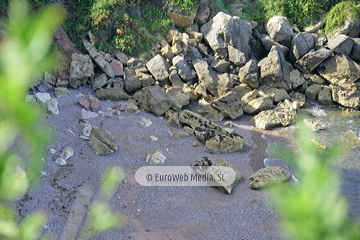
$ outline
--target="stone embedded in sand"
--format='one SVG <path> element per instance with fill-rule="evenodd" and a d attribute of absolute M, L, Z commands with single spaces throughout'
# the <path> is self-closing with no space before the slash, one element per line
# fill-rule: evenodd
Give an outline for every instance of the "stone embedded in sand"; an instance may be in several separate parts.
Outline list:
<path fill-rule="evenodd" d="M 242 176 L 240 172 L 231 164 L 224 159 L 222 159 L 216 163 L 215 166 L 224 166 L 232 168 L 235 171 L 236 175 L 235 181 L 231 184 L 226 186 L 222 186 L 220 182 L 220 186 L 217 186 L 220 190 L 228 194 L 230 194 L 231 193 L 233 188 L 239 184 L 242 180 Z M 224 176 L 226 176 L 226 172 L 220 172 L 220 174 L 224 174 Z"/>
<path fill-rule="evenodd" d="M 230 133 L 226 132 L 228 133 L 223 135 L 220 134 L 216 135 L 205 142 L 205 147 L 204 151 L 206 151 L 212 153 L 229 153 L 237 151 L 243 148 L 243 143 L 244 145 L 245 141 L 242 137 L 235 133 Z"/>
<path fill-rule="evenodd" d="M 172 105 L 171 97 L 161 88 L 157 86 L 152 86 L 150 87 L 145 87 L 135 93 L 133 97 L 137 101 L 137 105 L 144 111 L 151 112 L 158 116 L 162 116 L 165 112 L 169 110 Z"/>
<path fill-rule="evenodd" d="M 58 87 L 54 88 L 54 95 L 58 98 L 64 96 L 69 96 L 70 94 L 69 90 L 67 88 L 61 87 Z"/>
<path fill-rule="evenodd" d="M 143 127 L 150 127 L 148 126 L 152 125 L 152 121 L 148 119 L 144 118 L 142 118 L 140 119 L 142 120 L 137 122 Z"/>
<path fill-rule="evenodd" d="M 91 111 L 87 111 L 83 109 L 82 110 L 81 115 L 81 119 L 85 121 L 90 119 L 95 118 L 99 116 L 98 113 L 93 112 Z"/>
<path fill-rule="evenodd" d="M 129 113 L 133 113 L 138 114 L 139 112 L 137 104 L 136 106 L 136 101 L 134 99 L 130 99 L 126 101 L 125 106 L 125 112 Z"/>
<path fill-rule="evenodd" d="M 191 135 L 191 133 L 189 133 L 183 130 L 179 129 L 171 129 L 169 132 L 172 137 L 178 138 L 187 137 Z"/>
<path fill-rule="evenodd" d="M 59 114 L 58 105 L 59 102 L 55 99 L 52 98 L 46 102 L 47 108 L 50 113 L 54 115 L 58 115 Z"/>
<path fill-rule="evenodd" d="M 151 164 L 163 164 L 166 159 L 166 158 L 162 153 L 162 151 L 158 150 L 156 152 L 152 154 L 148 154 L 146 158 L 146 162 L 149 162 Z"/>
<path fill-rule="evenodd" d="M 92 127 L 89 123 L 85 123 L 84 127 L 83 128 L 82 132 L 84 136 L 89 137 L 91 133 Z"/>
<path fill-rule="evenodd" d="M 54 161 L 59 165 L 66 165 L 67 163 L 65 160 L 59 157 Z"/>
<path fill-rule="evenodd" d="M 288 180 L 291 176 L 291 173 L 283 168 L 282 168 L 278 166 L 275 166 L 271 167 L 266 167 L 259 170 L 255 173 L 250 176 L 250 180 L 251 178 L 252 182 L 250 182 L 249 187 L 253 189 L 256 189 L 278 183 Z"/>
<path fill-rule="evenodd" d="M 107 131 L 103 129 L 96 127 L 92 127 L 89 142 L 92 147 L 99 155 L 108 154 L 113 152 L 117 150 L 116 139 Z"/>
<path fill-rule="evenodd" d="M 153 135 L 152 135 L 149 137 L 151 141 L 157 141 L 159 139 Z"/>
<path fill-rule="evenodd" d="M 65 160 L 67 160 L 74 155 L 74 150 L 70 147 L 66 147 L 61 154 L 60 157 L 61 158 Z"/>

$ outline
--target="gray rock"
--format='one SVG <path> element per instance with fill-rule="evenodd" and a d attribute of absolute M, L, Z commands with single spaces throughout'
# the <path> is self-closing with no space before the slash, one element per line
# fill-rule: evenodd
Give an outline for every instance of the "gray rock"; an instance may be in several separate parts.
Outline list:
<path fill-rule="evenodd" d="M 107 76 L 104 72 L 103 74 L 101 74 L 96 78 L 94 80 L 92 85 L 92 89 L 95 91 L 100 88 L 101 88 L 105 85 L 108 80 Z"/>
<path fill-rule="evenodd" d="M 239 184 L 242 180 L 242 176 L 240 172 L 232 165 L 224 159 L 222 159 L 216 163 L 215 166 L 224 166 L 229 167 L 234 170 L 235 174 L 236 172 L 236 177 L 234 182 L 231 184 L 227 186 L 223 186 L 223 184 L 219 183 L 220 186 L 215 186 L 218 188 L 223 192 L 228 193 L 226 194 L 231 194 L 233 188 Z M 226 177 L 226 173 L 218 172 L 216 173 L 220 174 L 224 174 Z M 213 175 L 213 176 L 217 174 L 215 173 L 211 174 Z M 213 167 L 212 169 L 208 169 L 210 170 L 214 169 Z"/>
<path fill-rule="evenodd" d="M 360 83 L 350 83 L 348 84 L 331 85 L 332 93 L 332 99 L 336 102 L 340 104 L 345 107 L 355 108 L 359 109 L 360 107 Z"/>
<path fill-rule="evenodd" d="M 180 77 L 186 82 L 192 81 L 192 80 L 196 78 L 196 73 L 185 60 L 184 56 L 183 54 L 179 54 L 179 55 L 174 57 L 172 60 L 173 65 L 177 68 L 177 72 Z"/>
<path fill-rule="evenodd" d="M 129 58 L 126 54 L 117 50 L 114 50 L 113 55 L 114 53 L 115 58 L 119 60 L 123 65 L 125 68 L 127 65 L 127 61 L 128 63 Z"/>
<path fill-rule="evenodd" d="M 211 69 L 207 62 L 204 60 L 198 60 L 200 61 L 195 61 L 194 66 L 198 79 L 199 84 L 198 85 L 195 89 L 195 93 L 199 95 L 206 96 L 207 96 L 207 91 L 216 97 L 219 96 L 218 91 L 218 79 L 217 75 L 215 71 Z"/>
<path fill-rule="evenodd" d="M 58 98 L 64 96 L 68 96 L 70 95 L 70 91 L 67 88 L 57 87 L 55 88 L 54 89 L 54 95 Z"/>
<path fill-rule="evenodd" d="M 300 74 L 299 70 L 295 69 L 293 69 L 292 71 L 291 69 L 289 81 L 289 86 L 293 89 L 295 89 L 304 83 L 305 81 L 304 77 Z"/>
<path fill-rule="evenodd" d="M 218 110 L 210 105 L 206 105 L 198 109 L 196 112 L 197 113 L 203 117 L 208 119 L 212 121 L 221 121 L 225 118 L 224 117 L 223 113 Z"/>
<path fill-rule="evenodd" d="M 360 61 L 360 38 L 353 38 L 354 45 L 353 46 L 351 50 L 350 56 L 353 60 L 358 61 Z"/>
<path fill-rule="evenodd" d="M 322 86 L 318 84 L 315 84 L 310 86 L 306 89 L 305 93 L 306 99 L 312 100 L 316 100 L 319 93 L 322 89 Z"/>
<path fill-rule="evenodd" d="M 136 101 L 133 99 L 128 99 L 125 104 L 125 112 L 130 113 L 135 113 L 135 114 L 139 113 L 138 106 L 136 105 Z"/>
<path fill-rule="evenodd" d="M 297 92 L 293 92 L 289 95 L 290 97 L 291 102 L 294 102 L 297 103 L 301 108 L 304 104 L 305 106 L 306 100 L 305 95 L 301 93 Z"/>
<path fill-rule="evenodd" d="M 360 20 L 359 18 L 353 19 L 352 18 L 350 14 L 349 13 L 349 17 L 345 20 L 341 26 L 333 30 L 333 32 L 329 34 L 328 38 L 334 38 L 341 34 L 346 35 L 350 37 L 358 37 L 360 33 Z"/>
<path fill-rule="evenodd" d="M 45 71 L 44 78 L 44 80 L 54 86 L 56 85 L 56 80 L 57 80 L 55 76 Z"/>
<path fill-rule="evenodd" d="M 94 68 L 93 63 L 90 56 L 89 55 L 85 55 L 74 53 L 72 55 L 72 61 L 70 65 L 70 74 L 69 83 L 72 88 L 76 88 L 84 85 L 90 80 L 94 77 Z"/>
<path fill-rule="evenodd" d="M 256 114 L 262 111 L 270 109 L 274 107 L 273 102 L 273 100 L 269 97 L 259 97 L 254 99 L 249 102 L 243 107 L 243 111 L 248 114 Z"/>
<path fill-rule="evenodd" d="M 279 46 L 283 52 L 286 57 L 289 54 L 290 50 L 289 48 L 276 42 L 270 38 L 271 37 L 265 34 L 261 34 L 261 38 L 260 39 L 264 47 L 267 51 L 270 51 L 273 46 Z"/>
<path fill-rule="evenodd" d="M 242 52 L 248 57 L 249 52 L 250 48 L 249 43 L 251 36 L 252 30 L 250 24 L 244 21 L 237 17 L 232 17 L 220 11 L 212 20 L 205 24 L 201 28 L 201 33 L 203 33 L 205 40 L 216 53 L 223 57 L 227 57 L 227 46 L 230 45 Z"/>
<path fill-rule="evenodd" d="M 171 62 L 175 55 L 174 54 L 172 51 L 171 46 L 168 44 L 167 44 L 161 49 L 161 53 L 163 57 L 167 59 Z"/>
<path fill-rule="evenodd" d="M 360 69 L 359 65 L 355 62 L 348 56 L 342 54 L 338 54 L 329 58 L 324 61 L 319 65 L 318 70 L 319 74 L 332 84 L 349 83 L 353 83 L 357 81 L 360 77 Z"/>
<path fill-rule="evenodd" d="M 174 111 L 170 109 L 171 110 L 168 110 L 165 114 L 166 118 L 168 119 L 167 122 L 168 125 L 178 128 L 181 128 L 182 126 L 182 125 L 179 120 L 179 113 Z"/>
<path fill-rule="evenodd" d="M 324 84 L 328 82 L 321 76 L 317 74 L 304 74 L 304 76 L 303 74 L 304 78 L 310 82 L 320 84 Z"/>
<path fill-rule="evenodd" d="M 260 61 L 259 63 L 260 69 L 260 73 L 262 80 L 265 84 L 269 86 L 278 87 L 278 82 L 283 82 L 288 80 L 290 76 L 290 72 L 292 68 L 291 64 L 286 61 L 283 52 L 279 46 L 273 46 L 267 57 Z"/>
<path fill-rule="evenodd" d="M 170 96 L 172 103 L 171 108 L 176 111 L 181 111 L 181 109 L 185 106 L 189 104 L 190 98 L 190 92 L 186 91 L 183 91 L 183 88 L 177 87 L 173 87 L 169 89 L 165 92 Z"/>
<path fill-rule="evenodd" d="M 247 93 L 251 92 L 252 90 L 247 84 L 243 83 L 241 83 L 241 84 L 235 87 L 234 87 L 233 91 L 237 93 L 239 97 L 240 98 L 241 98 Z"/>
<path fill-rule="evenodd" d="M 243 52 L 237 49 L 230 45 L 228 45 L 228 58 L 230 62 L 238 66 L 243 66 L 247 61 L 247 57 L 246 53 Z"/>
<path fill-rule="evenodd" d="M 146 158 L 146 162 L 149 162 L 151 164 L 163 164 L 166 159 L 167 158 L 163 155 L 161 150 L 158 150 L 156 151 L 152 154 L 148 154 Z"/>
<path fill-rule="evenodd" d="M 317 40 L 313 34 L 311 34 L 304 32 L 300 32 L 302 33 L 298 33 L 292 40 L 291 44 L 291 52 L 293 57 L 297 60 L 304 56 L 307 53 L 314 47 L 317 41 Z"/>
<path fill-rule="evenodd" d="M 331 87 L 327 86 L 323 86 L 322 90 L 319 92 L 318 97 L 318 101 L 322 104 L 327 105 L 331 105 L 333 104 L 332 97 L 332 92 Z"/>
<path fill-rule="evenodd" d="M 286 99 L 288 99 L 289 101 L 290 98 L 287 92 L 283 89 L 279 89 L 271 87 L 263 86 L 261 86 L 258 90 L 258 96 L 263 97 L 270 98 L 276 103 L 277 103 Z"/>
<path fill-rule="evenodd" d="M 266 167 L 259 170 L 254 174 L 251 175 L 250 178 L 252 180 L 249 185 L 249 187 L 253 189 L 257 189 L 263 187 L 264 187 L 275 184 L 280 183 L 287 180 L 291 178 L 291 173 L 285 169 L 278 166 L 275 166 L 271 167 Z"/>
<path fill-rule="evenodd" d="M 51 99 L 51 97 L 49 93 L 44 93 L 38 92 L 40 93 L 36 93 L 35 96 L 35 97 L 38 103 L 39 102 L 45 104 L 47 104 L 45 103 Z"/>
<path fill-rule="evenodd" d="M 239 70 L 238 77 L 241 83 L 245 83 L 246 84 L 253 89 L 258 88 L 259 84 L 258 79 L 259 81 L 259 68 L 256 60 L 251 59 L 250 61 L 249 61 Z"/>
<path fill-rule="evenodd" d="M 96 49 L 94 45 L 94 44 L 91 43 L 83 39 L 83 43 L 86 49 L 89 53 L 91 57 L 100 69 L 106 73 L 106 74 L 110 79 L 115 77 L 114 72 L 112 68 L 109 63 L 105 59 Z"/>
<path fill-rule="evenodd" d="M 129 99 L 129 95 L 123 90 L 123 82 L 121 81 L 113 80 L 109 80 L 107 83 L 107 87 L 105 88 L 101 88 L 97 90 L 96 91 L 96 97 L 100 99 L 117 100 L 124 100 Z"/>
<path fill-rule="evenodd" d="M 213 107 L 220 111 L 224 116 L 225 118 L 236 119 L 243 115 L 243 112 L 242 107 L 243 103 L 236 92 L 231 91 L 217 99 L 212 102 L 211 105 Z"/>
<path fill-rule="evenodd" d="M 218 95 L 221 96 L 225 94 L 230 91 L 233 87 L 233 81 L 231 77 L 230 77 L 228 73 L 225 73 L 221 74 L 217 74 L 218 80 Z"/>
<path fill-rule="evenodd" d="M 286 17 L 280 16 L 275 16 L 271 18 L 270 18 L 266 25 L 266 29 L 270 37 L 270 38 L 279 43 L 282 42 L 290 42 L 294 36 L 294 34 L 293 30 L 288 21 Z"/>
<path fill-rule="evenodd" d="M 201 25 L 203 25 L 209 18 L 211 13 L 211 9 L 210 4 L 208 0 L 201 0 L 198 7 L 196 14 L 196 18 L 195 18 L 197 23 Z"/>
<path fill-rule="evenodd" d="M 171 49 L 174 54 L 177 55 L 181 53 L 182 53 L 185 55 L 187 54 L 189 45 L 189 38 L 188 34 L 184 33 L 181 33 L 177 31 L 178 32 L 175 32 L 173 37 L 172 40 L 172 45 Z"/>
<path fill-rule="evenodd" d="M 294 123 L 295 123 L 297 114 L 297 106 L 293 106 L 295 102 L 293 103 L 287 100 L 286 99 L 283 103 L 279 103 L 277 107 L 271 110 L 262 111 L 251 119 L 251 122 L 258 128 L 263 129 L 267 129 L 280 125 L 284 127 L 285 127 Z"/>
<path fill-rule="evenodd" d="M 258 90 L 256 89 L 252 91 L 245 94 L 241 99 L 241 102 L 242 100 L 245 104 L 248 103 L 254 99 L 257 98 L 258 94 Z"/>
<path fill-rule="evenodd" d="M 127 62 L 126 64 L 128 68 L 135 71 L 141 69 L 146 69 L 146 61 L 142 59 L 130 58 Z"/>
<path fill-rule="evenodd" d="M 158 116 L 162 116 L 165 112 L 169 110 L 172 105 L 172 102 L 170 96 L 166 94 L 164 90 L 161 88 L 157 86 L 153 86 L 149 87 L 146 87 L 136 92 L 133 97 L 137 101 L 137 105 L 144 111 L 151 112 Z"/>
<path fill-rule="evenodd" d="M 59 113 L 58 106 L 59 102 L 55 99 L 51 98 L 46 102 L 47 109 L 50 113 L 54 115 L 58 115 Z"/>
<path fill-rule="evenodd" d="M 200 59 L 202 58 L 202 54 L 200 52 L 198 48 L 191 46 L 189 46 L 189 53 L 188 51 L 187 56 L 191 58 L 193 60 Z"/>
<path fill-rule="evenodd" d="M 93 126 L 91 132 L 89 139 L 89 142 L 93 149 L 100 155 L 109 154 L 117 150 L 116 139 L 107 131 L 103 129 Z"/>
<path fill-rule="evenodd" d="M 184 84 L 181 79 L 177 73 L 177 70 L 174 70 L 170 72 L 169 79 L 173 87 L 180 87 L 182 88 Z"/>
<path fill-rule="evenodd" d="M 228 153 L 235 152 L 242 149 L 245 142 L 245 140 L 240 136 L 235 133 L 228 133 L 224 135 L 216 135 L 205 142 L 205 146 L 204 151 L 212 153 Z"/>
<path fill-rule="evenodd" d="M 219 58 L 217 58 L 211 63 L 211 67 L 216 71 L 220 73 L 225 73 L 229 71 L 230 67 L 230 63 L 226 61 Z"/>
<path fill-rule="evenodd" d="M 321 48 L 315 51 L 311 51 L 298 60 L 294 63 L 294 66 L 304 73 L 309 73 L 313 71 L 317 67 L 325 60 L 330 57 L 333 53 L 332 51 L 325 48 Z"/>
<path fill-rule="evenodd" d="M 166 62 L 164 58 L 160 55 L 156 55 L 156 56 L 146 63 L 146 66 L 150 72 L 154 77 L 160 84 L 164 85 L 168 83 L 169 73 L 170 64 Z"/>
<path fill-rule="evenodd" d="M 124 90 L 128 93 L 133 93 L 137 91 L 142 88 L 142 83 L 136 75 L 134 71 L 127 68 L 124 68 L 124 72 L 126 77 L 125 76 L 124 85 Z"/>
<path fill-rule="evenodd" d="M 339 54 L 350 55 L 354 43 L 353 39 L 345 35 L 342 35 L 342 34 L 336 37 L 337 38 L 332 39 L 329 41 L 327 46 L 336 53 Z"/>

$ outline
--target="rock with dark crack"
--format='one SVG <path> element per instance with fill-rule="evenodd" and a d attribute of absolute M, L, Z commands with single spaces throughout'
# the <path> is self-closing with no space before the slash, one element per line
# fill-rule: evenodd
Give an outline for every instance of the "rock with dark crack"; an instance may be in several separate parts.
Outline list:
<path fill-rule="evenodd" d="M 117 150 L 116 139 L 107 131 L 103 129 L 93 126 L 91 132 L 89 139 L 89 142 L 93 149 L 100 155 L 109 154 Z"/>
<path fill-rule="evenodd" d="M 257 128 L 266 129 L 267 129 L 280 125 L 284 127 L 292 124 L 295 123 L 297 114 L 298 103 L 296 102 L 293 103 L 287 100 L 286 99 L 283 103 L 279 103 L 277 107 L 275 109 L 263 111 L 258 114 L 251 119 L 250 122 L 252 122 Z"/>
<path fill-rule="evenodd" d="M 113 69 L 111 66 L 97 50 L 93 44 L 89 42 L 84 39 L 83 42 L 84 45 L 86 49 L 89 53 L 91 57 L 95 62 L 100 69 L 103 70 L 110 79 L 115 77 Z"/>
<path fill-rule="evenodd" d="M 237 93 L 233 91 L 229 92 L 217 99 L 212 102 L 211 105 L 213 107 L 220 111 L 224 116 L 224 117 L 232 119 L 236 119 L 243 115 L 243 111 L 242 107 L 244 104 L 240 99 Z"/>
<path fill-rule="evenodd" d="M 250 178 L 253 181 L 249 183 L 249 187 L 253 189 L 256 189 L 264 187 L 278 183 L 288 180 L 291 176 L 291 173 L 285 169 L 282 168 L 278 166 L 274 166 L 272 167 L 266 167 L 259 170 L 254 174 L 251 175 Z"/>
<path fill-rule="evenodd" d="M 187 125 L 194 129 L 194 133 L 197 139 L 205 145 L 205 151 L 212 153 L 221 153 L 234 152 L 242 149 L 245 141 L 242 137 L 235 133 L 230 133 L 218 125 L 203 117 L 196 113 L 192 112 L 188 110 L 183 110 L 179 115 L 179 120 L 183 125 Z"/>
<path fill-rule="evenodd" d="M 152 86 L 150 87 L 145 87 L 135 93 L 133 97 L 137 102 L 138 106 L 144 111 L 151 112 L 158 116 L 164 115 L 163 114 L 167 111 L 168 111 L 173 104 L 170 96 L 161 88 L 157 86 Z"/>

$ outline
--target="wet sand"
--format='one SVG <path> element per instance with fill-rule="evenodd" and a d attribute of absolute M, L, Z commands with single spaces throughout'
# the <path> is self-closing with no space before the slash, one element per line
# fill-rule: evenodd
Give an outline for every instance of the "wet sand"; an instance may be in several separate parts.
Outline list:
<path fill-rule="evenodd" d="M 122 228 L 97 235 L 94 239 L 209 239 L 280 239 L 278 232 L 278 218 L 265 191 L 253 190 L 248 187 L 250 175 L 263 166 L 263 160 L 266 156 L 267 142 L 261 138 L 263 131 L 257 130 L 249 123 L 251 116 L 243 116 L 238 120 L 233 121 L 236 132 L 245 138 L 244 148 L 238 152 L 223 154 L 211 154 L 203 151 L 204 146 L 201 142 L 196 148 L 192 146 L 195 140 L 194 136 L 183 138 L 173 138 L 168 131 L 173 127 L 167 126 L 165 117 L 158 117 L 150 113 L 130 114 L 123 112 L 118 116 L 108 118 L 100 116 L 89 121 L 91 125 L 104 128 L 117 139 L 118 151 L 104 156 L 97 155 L 86 140 L 80 138 L 84 122 L 80 121 L 81 108 L 78 104 L 75 95 L 81 92 L 85 95 L 93 91 L 86 87 L 80 90 L 71 90 L 71 96 L 58 98 L 60 115 L 46 115 L 48 124 L 54 131 L 54 138 L 49 147 L 56 150 L 55 154 L 48 154 L 45 159 L 45 170 L 47 176 L 43 177 L 39 188 L 31 190 L 17 205 L 21 217 L 37 210 L 44 210 L 50 218 L 44 230 L 51 235 L 53 239 L 75 239 L 84 228 L 84 220 L 87 215 L 87 206 L 98 197 L 98 190 L 101 175 L 105 169 L 111 166 L 121 166 L 126 174 L 125 181 L 119 186 L 110 202 L 113 211 L 120 214 L 125 221 Z M 145 160 L 147 155 L 160 149 L 166 158 L 164 166 L 187 166 L 198 158 L 208 155 L 214 162 L 224 158 L 238 169 L 243 176 L 243 182 L 236 186 L 230 196 L 212 187 L 143 187 L 136 182 L 134 175 L 138 168 L 150 165 Z M 54 162 L 65 147 L 73 147 L 74 154 L 63 167 Z M 143 116 L 153 122 L 149 128 L 141 127 L 138 123 Z M 102 101 L 100 110 L 105 112 L 107 107 L 113 107 L 114 101 Z M 149 139 L 152 134 L 160 139 L 154 142 Z M 224 121 L 216 123 L 222 126 Z M 194 109 L 193 104 L 187 108 Z"/>

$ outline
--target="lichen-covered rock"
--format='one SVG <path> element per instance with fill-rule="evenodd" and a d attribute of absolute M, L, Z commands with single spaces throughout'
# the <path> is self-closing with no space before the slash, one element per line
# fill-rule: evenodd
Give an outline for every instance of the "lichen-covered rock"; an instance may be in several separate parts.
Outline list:
<path fill-rule="evenodd" d="M 224 117 L 232 119 L 236 119 L 243 115 L 243 111 L 242 109 L 243 103 L 240 99 L 236 92 L 231 91 L 219 98 L 215 100 L 211 103 L 212 107 L 213 107 L 219 110 L 224 116 Z"/>
<path fill-rule="evenodd" d="M 167 62 L 165 60 L 161 55 L 156 55 L 156 56 L 146 63 L 146 66 L 150 72 L 154 77 L 160 84 L 164 85 L 168 83 L 169 73 L 170 64 Z"/>
<path fill-rule="evenodd" d="M 259 170 L 257 172 L 250 176 L 251 182 L 249 183 L 249 187 L 253 189 L 256 189 L 283 182 L 287 180 L 291 177 L 291 173 L 285 169 L 278 166 L 273 166 L 275 167 L 266 167 Z"/>
<path fill-rule="evenodd" d="M 295 123 L 297 114 L 297 104 L 298 106 L 297 102 L 295 107 L 295 104 L 287 100 L 286 99 L 283 103 L 279 103 L 277 107 L 271 110 L 262 111 L 251 119 L 251 122 L 258 128 L 264 129 L 268 129 L 279 125 L 285 127 L 294 123 Z"/>
<path fill-rule="evenodd" d="M 359 65 L 355 62 L 348 56 L 342 54 L 338 54 L 329 58 L 324 61 L 318 66 L 318 70 L 319 74 L 332 84 L 353 83 L 357 81 L 360 77 L 360 69 Z"/>
<path fill-rule="evenodd" d="M 325 60 L 330 57 L 333 53 L 331 50 L 325 48 L 321 48 L 315 51 L 311 51 L 306 54 L 301 58 L 294 63 L 294 66 L 304 73 L 309 73 L 313 71 L 317 67 Z"/>
<path fill-rule="evenodd" d="M 144 111 L 151 112 L 158 116 L 162 116 L 165 112 L 169 110 L 172 105 L 173 104 L 170 96 L 161 88 L 157 86 L 150 86 L 152 87 L 147 87 L 143 88 L 135 93 L 133 97 L 137 102 L 138 106 Z"/>
<path fill-rule="evenodd" d="M 356 109 L 360 108 L 360 83 L 351 83 L 349 84 L 348 84 L 331 85 L 332 93 L 332 97 L 334 101 L 340 104 L 345 107 L 358 108 Z"/>
<path fill-rule="evenodd" d="M 258 88 L 258 96 L 267 98 L 271 98 L 275 103 L 277 103 L 286 99 L 288 99 L 289 101 L 290 98 L 287 92 L 283 89 L 279 89 L 271 87 L 266 86 L 262 86 Z"/>
<path fill-rule="evenodd" d="M 133 113 L 137 114 L 139 112 L 138 107 L 136 104 L 136 101 L 134 99 L 130 99 L 126 101 L 125 106 L 125 112 L 128 113 Z"/>
<path fill-rule="evenodd" d="M 91 130 L 89 141 L 90 144 L 95 151 L 100 155 L 108 154 L 113 152 L 117 150 L 116 139 L 107 131 L 103 129 L 93 126 Z"/>
<path fill-rule="evenodd" d="M 70 67 L 70 76 L 69 83 L 72 88 L 76 88 L 84 85 L 90 80 L 94 77 L 94 68 L 93 63 L 90 56 L 81 54 L 73 53 L 72 56 L 72 61 Z"/>

